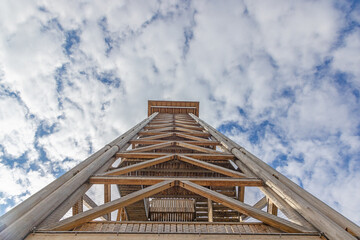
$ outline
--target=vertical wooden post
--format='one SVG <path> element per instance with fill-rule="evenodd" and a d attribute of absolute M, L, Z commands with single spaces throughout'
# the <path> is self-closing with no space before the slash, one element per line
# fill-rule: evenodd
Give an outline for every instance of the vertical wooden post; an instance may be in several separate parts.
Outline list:
<path fill-rule="evenodd" d="M 210 199 L 208 199 L 208 220 L 209 222 L 213 222 L 213 209 L 212 200 Z"/>
<path fill-rule="evenodd" d="M 121 217 L 121 221 L 128 221 L 128 216 L 126 212 L 126 209 L 124 208 L 122 208 Z"/>
<path fill-rule="evenodd" d="M 73 205 L 72 210 L 72 214 L 75 215 L 80 213 L 83 212 L 83 197 L 82 197 Z"/>
<path fill-rule="evenodd" d="M 270 198 L 267 198 L 267 212 L 273 215 L 277 216 L 278 212 L 278 209 L 276 205 L 272 202 Z"/>
<path fill-rule="evenodd" d="M 238 190 L 239 190 L 239 192 L 238 195 L 239 193 L 238 199 L 239 201 L 244 202 L 245 192 L 245 186 L 240 186 Z"/>
<path fill-rule="evenodd" d="M 110 202 L 111 200 L 111 184 L 104 184 L 104 203 Z M 110 222 L 111 220 L 111 212 L 109 213 L 107 213 L 107 218 Z"/>
<path fill-rule="evenodd" d="M 239 186 L 238 189 L 238 199 L 239 201 L 244 202 L 245 192 L 245 186 Z M 241 217 L 241 215 L 243 214 L 239 213 L 239 221 L 241 222 L 243 221 Z"/>
<path fill-rule="evenodd" d="M 117 214 L 116 222 L 117 221 L 122 221 L 123 220 L 121 216 L 122 216 L 122 213 L 124 209 L 123 208 L 119 208 Z"/>

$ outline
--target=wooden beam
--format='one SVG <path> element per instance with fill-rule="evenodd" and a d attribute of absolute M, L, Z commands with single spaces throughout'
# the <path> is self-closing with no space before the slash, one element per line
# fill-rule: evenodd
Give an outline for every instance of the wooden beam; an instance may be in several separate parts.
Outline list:
<path fill-rule="evenodd" d="M 91 186 L 91 184 L 87 183 L 86 183 L 81 186 L 69 197 L 64 201 L 49 215 L 42 221 L 40 225 L 37 226 L 38 229 L 43 228 L 48 225 L 59 221 L 68 211 L 72 205 L 76 202 L 79 197 L 87 195 L 86 194 L 86 193 Z M 115 160 L 114 156 L 101 167 L 98 170 L 95 174 L 103 173 L 105 171 L 112 165 Z M 124 150 L 128 148 L 130 144 L 129 143 L 124 145 L 120 150 Z"/>
<path fill-rule="evenodd" d="M 158 135 L 150 136 L 139 138 L 139 140 L 152 140 L 164 138 L 169 137 L 174 135 L 174 133 L 173 133 L 169 132 L 171 133 L 166 133 Z"/>
<path fill-rule="evenodd" d="M 240 160 L 250 168 L 259 178 L 263 179 L 267 186 L 282 198 L 293 208 L 298 212 L 308 221 L 318 229 L 324 232 L 328 238 L 350 240 L 355 240 L 355 238 L 332 219 L 328 218 L 325 214 L 318 209 L 312 205 L 312 203 L 303 198 L 303 196 L 299 195 L 286 185 L 279 181 L 276 175 L 272 174 L 257 164 L 250 158 L 238 149 L 234 147 L 231 152 Z"/>
<path fill-rule="evenodd" d="M 90 184 L 109 184 L 132 185 L 151 185 L 167 180 L 177 181 L 175 180 L 184 181 L 190 181 L 203 186 L 261 186 L 263 185 L 262 181 L 258 179 L 242 178 L 204 178 L 196 177 L 198 178 L 175 177 L 150 177 L 128 176 L 94 176 L 89 179 Z"/>
<path fill-rule="evenodd" d="M 189 129 L 201 131 L 203 130 L 203 128 L 199 126 L 190 125 L 186 124 L 179 123 L 175 123 L 176 126 L 178 126 Z"/>
<path fill-rule="evenodd" d="M 198 141 L 202 141 L 206 140 L 211 141 L 207 139 L 209 138 L 206 138 L 198 137 L 190 135 L 184 133 L 176 132 L 175 134 L 176 136 L 191 140 Z"/>
<path fill-rule="evenodd" d="M 117 221 L 121 221 L 121 218 L 122 212 L 124 208 L 119 208 L 117 214 L 116 222 Z"/>
<path fill-rule="evenodd" d="M 246 150 L 225 136 L 193 114 L 188 114 L 220 142 L 230 151 L 259 178 L 263 179 L 267 186 L 271 188 L 274 192 L 284 199 L 287 203 L 297 211 L 308 221 L 321 231 L 329 238 L 335 239 L 352 240 L 356 239 L 352 234 L 352 233 L 360 238 L 360 227 L 350 221 L 300 187 L 256 157 Z"/>
<path fill-rule="evenodd" d="M 173 121 L 176 123 L 188 124 L 187 125 L 199 126 L 200 125 L 195 122 L 191 121 L 178 120 Z"/>
<path fill-rule="evenodd" d="M 187 155 L 185 156 L 191 157 L 196 159 L 207 160 L 222 160 L 220 161 L 228 160 L 232 160 L 236 158 L 231 154 L 207 154 L 191 153 L 187 153 L 185 154 L 175 154 L 178 156 Z M 168 153 L 132 153 L 122 152 L 116 154 L 116 157 L 120 157 L 127 158 L 127 162 L 131 159 L 140 159 L 138 158 L 149 159 L 156 158 L 169 155 Z"/>
<path fill-rule="evenodd" d="M 319 236 L 319 234 L 295 234 L 273 233 L 251 234 L 251 229 L 254 229 L 253 225 L 245 225 L 244 227 L 249 230 L 243 234 L 235 231 L 230 233 L 219 232 L 214 229 L 223 229 L 223 226 L 212 226 L 208 228 L 217 232 L 209 232 L 207 227 L 202 225 L 197 227 L 198 231 L 191 232 L 173 232 L 164 227 L 158 234 L 151 234 L 143 232 L 122 233 L 118 235 L 116 233 L 112 234 L 101 232 L 88 232 L 90 233 L 82 232 L 69 233 L 53 232 L 37 232 L 33 234 L 30 234 L 26 240 L 49 240 L 47 239 L 56 240 L 97 240 L 101 239 L 106 240 L 117 240 L 121 239 L 132 240 L 140 240 L 138 239 L 147 240 L 195 240 L 235 240 L 233 239 L 255 240 L 320 240 L 325 238 Z M 183 224 L 184 228 L 188 231 L 193 225 L 188 226 Z M 232 229 L 238 229 L 237 225 L 229 228 Z M 267 230 L 262 225 L 260 229 Z M 168 223 L 169 229 L 173 224 Z M 207 232 L 201 232 L 202 228 Z M 162 221 L 160 225 L 165 225 Z M 146 227 L 146 224 L 142 225 Z"/>
<path fill-rule="evenodd" d="M 220 173 L 227 176 L 238 178 L 245 178 L 247 177 L 245 174 L 229 169 L 213 164 L 209 163 L 199 160 L 189 157 L 185 155 L 181 155 L 183 156 L 178 156 L 177 158 L 182 161 L 185 162 L 204 168 L 212 171 Z"/>
<path fill-rule="evenodd" d="M 73 168 L 64 174 L 36 193 L 31 196 L 27 199 L 0 217 L 0 232 L 13 223 L 19 219 L 19 217 L 24 215 L 37 205 L 40 202 L 47 197 L 53 192 L 64 184 L 68 181 L 77 173 L 83 169 L 94 161 L 111 147 L 110 145 L 106 145 L 95 153 Z"/>
<path fill-rule="evenodd" d="M 220 152 L 216 151 L 212 149 L 202 147 L 187 143 L 181 142 L 176 142 L 176 145 L 182 147 L 197 151 L 211 154 L 223 154 Z"/>
<path fill-rule="evenodd" d="M 199 131 L 195 130 L 182 127 L 174 127 L 174 131 L 175 130 L 188 133 L 192 134 L 190 133 L 197 134 L 202 134 L 206 133 L 208 136 L 208 133 L 201 131 Z M 203 130 L 202 127 L 201 130 Z"/>
<path fill-rule="evenodd" d="M 111 184 L 104 184 L 104 203 L 107 203 L 111 201 Z M 107 212 L 109 213 L 106 213 L 108 219 L 111 220 L 111 212 Z"/>
<path fill-rule="evenodd" d="M 83 198 L 85 206 L 90 209 L 99 206 L 86 194 L 84 194 Z"/>
<path fill-rule="evenodd" d="M 155 194 L 174 186 L 174 181 L 164 181 L 149 187 L 140 190 L 129 194 L 116 200 L 109 202 L 87 211 L 68 218 L 49 226 L 50 229 L 54 231 L 66 231 L 71 229 L 84 223 L 92 220 L 107 213 L 129 205 L 138 201 L 146 197 L 149 197 Z"/>
<path fill-rule="evenodd" d="M 211 199 L 207 199 L 208 201 L 208 222 L 213 222 L 213 208 L 212 201 Z"/>
<path fill-rule="evenodd" d="M 278 195 L 270 188 L 266 186 L 263 186 L 258 188 L 269 198 L 275 203 L 288 219 L 295 223 L 305 227 L 309 229 L 310 230 L 315 230 L 314 226 L 309 223 L 306 219 L 291 207 L 283 198 Z M 241 170 L 243 172 L 248 176 L 251 177 L 256 177 L 248 168 L 248 167 L 238 160 L 233 161 Z"/>
<path fill-rule="evenodd" d="M 192 130 L 202 131 L 204 129 L 197 124 L 193 125 L 181 123 L 182 122 L 172 121 L 173 120 L 165 122 L 164 122 L 157 124 L 152 123 L 147 125 L 144 129 L 149 130 L 160 129 L 166 127 L 181 127 L 186 128 Z"/>
<path fill-rule="evenodd" d="M 161 143 L 153 145 L 142 147 L 137 148 L 126 151 L 128 153 L 138 152 L 142 152 L 149 151 L 162 148 L 167 147 L 174 145 L 175 145 L 175 142 L 163 142 L 165 143 Z"/>
<path fill-rule="evenodd" d="M 116 221 L 127 221 L 128 219 L 127 220 L 127 215 L 125 211 L 125 208 L 124 207 L 120 207 L 122 208 L 118 209 Z"/>
<path fill-rule="evenodd" d="M 267 201 L 267 212 L 270 214 L 277 216 L 278 212 L 278 209 L 276 205 L 272 202 L 270 198 L 268 198 Z"/>
<path fill-rule="evenodd" d="M 89 177 L 95 173 L 100 168 L 109 161 L 116 152 L 129 141 L 149 122 L 158 114 L 155 113 L 131 129 L 124 135 L 121 136 L 110 144 L 114 144 L 111 148 L 107 150 L 76 174 L 72 176 L 69 180 L 64 183 L 49 195 L 44 194 L 46 197 L 44 198 L 22 215 L 17 214 L 17 220 L 13 222 L 6 228 L 0 232 L 0 239 L 9 240 L 14 240 L 23 239 L 33 228 L 39 224 L 55 209 L 83 184 L 87 181 Z M 27 204 L 26 201 L 22 203 Z"/>
<path fill-rule="evenodd" d="M 238 189 L 239 193 L 238 191 L 239 196 L 238 194 L 238 200 L 242 202 L 244 202 L 245 194 L 245 188 L 244 186 L 240 186 Z"/>
<path fill-rule="evenodd" d="M 259 209 L 260 210 L 264 208 L 267 204 L 267 199 L 265 195 L 263 198 L 262 198 L 257 202 L 253 205 L 253 208 Z M 243 213 L 240 217 L 240 222 L 243 222 L 249 218 L 250 218 L 250 217 L 244 214 Z"/>
<path fill-rule="evenodd" d="M 220 143 L 216 141 L 212 141 L 203 139 L 202 141 L 196 141 L 180 140 L 176 140 L 176 142 L 181 142 L 190 144 L 194 145 L 203 146 L 213 146 L 220 145 Z M 136 144 L 149 145 L 163 143 L 170 141 L 168 140 L 150 140 L 139 138 L 141 139 L 132 140 L 131 143 Z"/>
<path fill-rule="evenodd" d="M 55 209 L 38 225 L 37 226 L 38 229 L 42 229 L 45 226 L 59 221 L 71 208 L 77 201 L 80 197 L 84 195 L 92 185 L 93 184 L 86 183 L 82 185 L 72 194 Z"/>
<path fill-rule="evenodd" d="M 301 232 L 305 232 L 308 230 L 303 228 L 303 227 L 286 220 L 270 214 L 255 208 L 249 205 L 209 189 L 201 186 L 189 181 L 181 181 L 180 186 L 188 190 L 215 201 L 240 212 L 251 216 L 269 225 L 279 229 L 283 231 L 292 233 Z"/>
<path fill-rule="evenodd" d="M 156 119 L 155 121 L 155 119 L 149 124 L 154 125 L 158 125 L 172 123 L 174 122 L 173 119 Z"/>
<path fill-rule="evenodd" d="M 163 124 L 158 124 L 152 125 L 154 124 L 149 124 L 145 127 L 143 128 L 146 130 L 160 129 L 166 127 L 173 127 L 173 123 L 167 123 Z"/>
<path fill-rule="evenodd" d="M 83 197 L 82 197 L 73 205 L 72 210 L 72 214 L 75 215 L 80 213 L 83 212 Z"/>
<path fill-rule="evenodd" d="M 176 128 L 172 126 L 170 127 L 164 127 L 151 130 L 148 130 L 144 132 L 151 133 L 155 133 L 167 131 L 174 131 L 175 129 Z"/>
<path fill-rule="evenodd" d="M 164 156 L 150 160 L 135 164 L 117 169 L 112 170 L 104 173 L 103 175 L 120 175 L 125 174 L 129 172 L 135 171 L 149 167 L 157 164 L 166 162 L 170 160 L 174 159 L 174 155 L 168 155 Z"/>
<path fill-rule="evenodd" d="M 139 132 L 139 135 L 142 136 L 153 136 L 163 134 L 164 132 L 148 131 L 143 131 Z M 203 132 L 186 132 L 187 135 L 195 136 L 200 137 L 209 137 L 210 135 L 210 134 Z"/>
<path fill-rule="evenodd" d="M 90 209 L 94 208 L 98 206 L 87 194 L 84 194 L 83 198 L 84 204 L 88 209 Z M 103 220 L 110 220 L 106 217 L 109 217 L 106 215 L 104 215 L 99 217 Z"/>

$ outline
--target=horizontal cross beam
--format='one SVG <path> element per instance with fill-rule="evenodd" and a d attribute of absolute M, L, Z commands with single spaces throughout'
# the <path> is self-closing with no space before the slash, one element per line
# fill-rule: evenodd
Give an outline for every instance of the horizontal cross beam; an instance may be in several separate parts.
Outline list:
<path fill-rule="evenodd" d="M 231 187 L 236 186 L 263 186 L 263 182 L 261 180 L 254 178 L 197 178 L 175 177 L 144 177 L 122 176 L 94 176 L 89 179 L 89 182 L 93 184 L 110 184 L 133 185 L 151 185 L 156 184 L 160 182 L 166 181 L 189 181 L 197 184 L 203 186 L 227 186 Z"/>
<path fill-rule="evenodd" d="M 220 154 L 222 153 L 216 154 L 187 153 L 185 154 L 177 154 L 178 156 L 185 155 L 196 159 L 207 160 L 223 160 L 221 161 L 228 160 L 233 160 L 235 159 L 234 155 L 230 154 Z M 116 154 L 117 158 L 121 157 L 123 158 L 127 158 L 127 160 L 132 159 L 137 159 L 141 158 L 148 159 L 156 158 L 169 155 L 168 153 L 150 153 L 145 152 L 139 153 L 134 153 L 120 152 Z"/>

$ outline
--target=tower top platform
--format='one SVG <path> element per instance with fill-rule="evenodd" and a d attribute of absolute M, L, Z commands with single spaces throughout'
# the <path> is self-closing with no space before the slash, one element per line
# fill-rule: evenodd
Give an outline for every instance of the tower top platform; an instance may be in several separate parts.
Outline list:
<path fill-rule="evenodd" d="M 192 113 L 197 116 L 199 116 L 199 102 L 191 101 L 171 101 L 153 100 L 149 100 L 148 103 L 148 116 L 149 116 L 155 112 L 163 113 L 178 114 L 185 114 Z"/>

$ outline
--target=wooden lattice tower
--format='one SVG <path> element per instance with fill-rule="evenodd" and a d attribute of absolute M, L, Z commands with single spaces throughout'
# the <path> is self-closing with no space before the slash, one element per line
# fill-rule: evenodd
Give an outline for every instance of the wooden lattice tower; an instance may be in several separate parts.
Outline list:
<path fill-rule="evenodd" d="M 62 176 L 0 218 L 0 239 L 86 239 L 169 239 L 239 239 L 333 239 L 354 240 L 360 237 L 360 228 L 355 224 L 292 182 L 284 176 L 223 135 L 199 118 L 199 102 L 149 101 L 147 118 L 91 156 Z M 260 189 L 264 196 L 254 205 L 244 203 L 245 194 L 250 187 Z M 102 203 L 98 204 L 90 197 L 89 190 L 95 185 L 103 186 L 101 193 Z M 118 191 L 120 197 L 114 198 L 113 190 Z"/>

